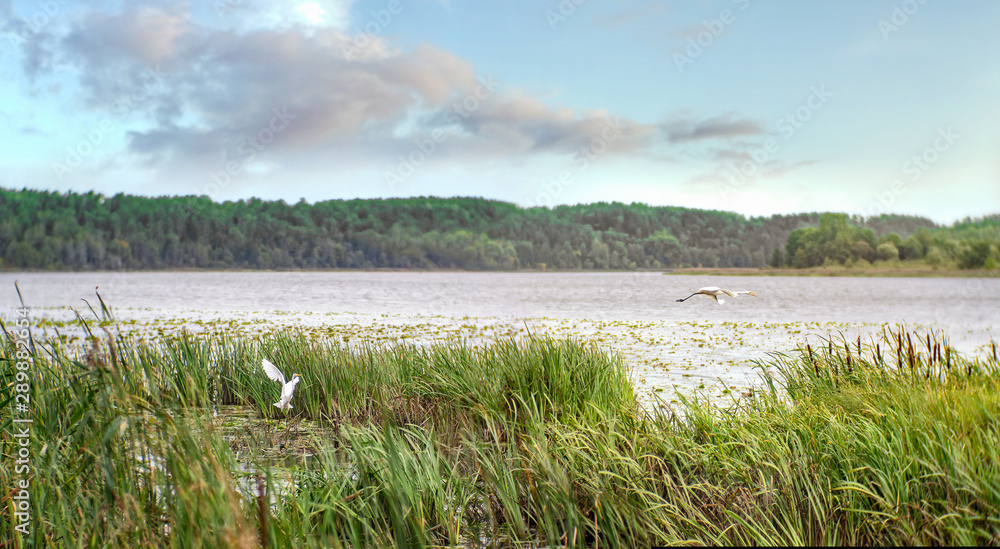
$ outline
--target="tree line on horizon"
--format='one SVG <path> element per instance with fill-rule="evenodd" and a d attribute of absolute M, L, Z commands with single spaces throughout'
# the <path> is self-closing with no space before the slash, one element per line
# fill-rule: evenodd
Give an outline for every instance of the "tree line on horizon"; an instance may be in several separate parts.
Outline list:
<path fill-rule="evenodd" d="M 66 270 L 117 269 L 370 269 L 374 268 L 500 270 L 533 269 L 649 269 L 691 267 L 803 267 L 899 259 L 948 262 L 971 268 L 995 265 L 1000 241 L 1000 216 L 964 220 L 944 228 L 923 217 L 884 215 L 865 219 L 838 214 L 807 213 L 748 218 L 737 213 L 635 203 L 599 203 L 568 206 L 523 208 L 510 203 L 478 198 L 418 198 L 331 200 L 312 204 L 252 199 L 217 203 L 204 196 L 142 197 L 133 195 L 0 189 L 0 268 Z"/>
<path fill-rule="evenodd" d="M 956 266 L 963 269 L 997 269 L 1000 252 L 1000 215 L 989 216 L 978 220 L 966 219 L 946 227 L 933 228 L 919 227 L 904 239 L 895 231 L 877 237 L 873 230 L 853 223 L 845 214 L 826 213 L 820 216 L 818 226 L 801 228 L 791 231 L 783 251 L 774 249 L 770 265 L 803 268 L 830 265 L 865 265 L 880 261 L 921 261 L 932 266 Z"/>

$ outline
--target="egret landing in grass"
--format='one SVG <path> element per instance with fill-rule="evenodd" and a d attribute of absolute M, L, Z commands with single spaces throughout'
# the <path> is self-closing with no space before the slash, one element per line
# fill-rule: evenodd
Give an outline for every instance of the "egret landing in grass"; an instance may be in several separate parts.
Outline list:
<path fill-rule="evenodd" d="M 295 373 L 290 381 L 286 381 L 281 371 L 272 363 L 264 358 L 262 362 L 263 371 L 271 380 L 279 382 L 282 386 L 281 396 L 278 402 L 273 404 L 280 409 L 292 409 L 291 400 L 296 386 L 301 380 L 301 376 Z"/>
<path fill-rule="evenodd" d="M 300 374 L 293 374 L 292 379 L 286 382 L 283 374 L 275 365 L 266 359 L 262 359 L 262 363 L 263 371 L 271 380 L 279 382 L 282 386 L 281 395 L 279 401 L 273 405 L 286 411 L 292 409 L 291 400 L 296 386 L 301 380 Z M 286 425 L 285 436 L 287 437 L 289 428 L 286 414 Z M 285 446 L 283 442 L 280 446 L 283 450 Z"/>
<path fill-rule="evenodd" d="M 726 302 L 724 299 L 717 296 L 724 294 L 734 298 L 741 294 L 747 294 L 757 298 L 757 293 L 750 291 L 733 291 L 716 287 L 704 287 L 685 298 L 675 300 L 678 302 L 682 302 L 696 295 L 703 295 L 703 296 L 715 299 L 720 305 Z"/>

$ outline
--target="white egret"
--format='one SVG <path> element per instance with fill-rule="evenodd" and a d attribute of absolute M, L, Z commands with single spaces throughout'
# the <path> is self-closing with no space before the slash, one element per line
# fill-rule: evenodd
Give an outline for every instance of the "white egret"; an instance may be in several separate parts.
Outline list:
<path fill-rule="evenodd" d="M 285 378 L 281 371 L 272 363 L 266 359 L 263 359 L 262 364 L 264 373 L 272 380 L 281 383 L 282 387 L 280 399 L 273 405 L 281 409 L 292 409 L 291 401 L 295 388 L 301 379 L 300 374 L 294 374 L 290 380 L 286 382 Z"/>
<path fill-rule="evenodd" d="M 757 298 L 757 293 L 750 291 L 733 291 L 724 289 L 717 287 L 705 287 L 700 289 L 696 292 L 683 299 L 677 299 L 678 302 L 682 302 L 696 295 L 703 295 L 703 296 L 715 299 L 721 306 L 726 300 L 717 296 L 724 294 L 734 298 L 741 294 L 747 294 Z"/>

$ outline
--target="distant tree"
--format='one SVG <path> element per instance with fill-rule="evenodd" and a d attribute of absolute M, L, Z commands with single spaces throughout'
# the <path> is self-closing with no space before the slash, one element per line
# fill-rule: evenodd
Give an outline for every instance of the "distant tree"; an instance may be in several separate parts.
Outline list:
<path fill-rule="evenodd" d="M 914 235 L 912 235 L 905 239 L 899 249 L 901 259 L 910 260 L 922 259 L 925 254 L 925 249 L 922 242 Z"/>
<path fill-rule="evenodd" d="M 877 248 L 877 254 L 879 259 L 886 260 L 895 260 L 899 258 L 899 253 L 897 248 L 890 240 L 881 244 Z"/>
<path fill-rule="evenodd" d="M 959 267 L 965 269 L 975 269 L 984 267 L 990 254 L 990 244 L 986 241 L 972 241 L 966 243 L 959 255 Z"/>
<path fill-rule="evenodd" d="M 897 249 L 902 246 L 902 239 L 897 233 L 893 232 L 880 238 L 878 242 L 881 244 L 887 242 L 892 243 Z"/>
<path fill-rule="evenodd" d="M 876 250 L 867 242 L 863 240 L 858 240 L 853 244 L 851 251 L 852 254 L 855 259 L 862 259 L 866 261 L 871 262 L 875 260 L 877 256 Z"/>
<path fill-rule="evenodd" d="M 0 189 L 0 259 L 4 268 L 77 270 L 98 269 L 246 268 L 307 269 L 348 268 L 414 268 L 514 269 L 543 263 L 550 267 L 623 269 L 689 265 L 729 267 L 761 267 L 771 263 L 802 267 L 878 257 L 877 245 L 890 241 L 904 259 L 925 257 L 933 247 L 939 252 L 929 260 L 954 261 L 961 254 L 967 264 L 993 264 L 1000 243 L 1000 215 L 966 220 L 941 228 L 924 218 L 885 215 L 865 220 L 837 214 L 808 213 L 749 218 L 734 213 L 614 202 L 543 208 L 521 208 L 514 204 L 476 198 L 432 198 L 332 200 L 314 203 L 251 199 L 216 203 L 206 197 L 186 196 L 149 198 L 119 194 L 107 198 L 101 194 Z M 988 242 L 984 251 L 972 242 Z"/>
<path fill-rule="evenodd" d="M 925 262 L 930 265 L 934 266 L 938 266 L 945 262 L 945 255 L 939 247 L 932 246 L 928 251 L 924 258 Z"/>

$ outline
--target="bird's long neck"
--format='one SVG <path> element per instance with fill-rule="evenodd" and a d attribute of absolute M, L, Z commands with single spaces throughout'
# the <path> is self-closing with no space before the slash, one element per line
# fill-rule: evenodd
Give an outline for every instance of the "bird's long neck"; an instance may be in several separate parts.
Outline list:
<path fill-rule="evenodd" d="M 696 292 L 682 299 L 679 299 L 676 301 L 681 302 L 685 301 L 688 299 L 696 295 L 698 295 L 698 292 Z"/>

